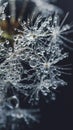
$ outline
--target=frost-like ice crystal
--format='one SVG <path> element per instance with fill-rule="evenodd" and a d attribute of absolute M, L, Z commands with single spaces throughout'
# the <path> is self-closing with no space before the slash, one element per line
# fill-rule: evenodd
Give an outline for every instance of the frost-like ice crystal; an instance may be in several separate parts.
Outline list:
<path fill-rule="evenodd" d="M 11 36 L 11 38 L 9 34 L 6 34 L 6 30 L 3 29 L 1 25 L 0 30 L 0 126 L 2 127 L 6 127 L 6 123 L 9 117 L 10 119 L 11 117 L 11 122 L 12 124 L 11 129 L 14 130 L 15 128 L 15 121 L 18 121 L 23 118 L 27 125 L 33 121 L 37 121 L 37 117 L 36 113 L 39 111 L 36 109 L 30 109 L 24 108 L 23 110 L 20 106 L 19 93 L 24 94 L 24 98 L 28 100 L 28 103 L 38 104 L 40 97 L 41 93 L 45 98 L 46 96 L 46 100 L 54 100 L 56 96 L 55 91 L 59 86 L 63 86 L 67 84 L 62 77 L 62 74 L 64 74 L 63 70 L 68 70 L 68 68 L 64 68 L 68 65 L 64 65 L 64 67 L 60 65 L 62 60 L 63 61 L 68 57 L 68 53 L 66 52 L 65 51 L 64 47 L 70 48 L 68 47 L 70 46 L 66 43 L 72 43 L 72 41 L 66 37 L 66 36 L 72 32 L 71 25 L 65 24 L 64 26 L 64 24 L 69 13 L 68 12 L 62 21 L 60 21 L 60 17 L 56 11 L 54 14 L 48 14 L 48 16 L 42 14 L 38 15 L 34 22 L 30 23 L 23 21 L 21 22 L 18 18 L 19 22 L 18 20 L 19 27 L 14 27 L 12 31 Z M 3 22 L 8 18 L 13 23 L 15 20 L 15 6 L 14 8 L 14 12 L 11 12 L 11 16 L 7 17 L 5 13 L 5 9 L 8 3 L 7 2 L 0 6 L 0 18 L 1 22 Z M 13 95 L 7 95 L 8 91 L 9 88 L 11 92 L 11 86 L 13 86 L 12 88 L 13 92 Z M 38 2 L 42 2 L 44 2 L 42 0 Z M 13 3 L 9 3 L 12 5 L 13 7 Z M 10 10 L 13 10 L 12 6 Z M 37 5 L 38 1 L 36 2 L 36 6 Z M 52 8 L 55 9 L 56 7 L 53 8 L 53 5 Z M 43 11 L 45 12 L 45 8 Z M 28 20 L 31 21 L 33 20 Z"/>

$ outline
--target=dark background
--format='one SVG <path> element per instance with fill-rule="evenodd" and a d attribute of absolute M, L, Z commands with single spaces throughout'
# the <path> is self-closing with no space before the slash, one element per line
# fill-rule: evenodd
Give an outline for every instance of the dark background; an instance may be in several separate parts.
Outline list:
<path fill-rule="evenodd" d="M 67 87 L 68 88 L 63 88 L 61 92 L 57 98 L 55 102 L 51 103 L 51 105 L 45 106 L 44 109 L 45 113 L 44 111 L 45 119 L 43 120 L 43 124 L 42 122 L 43 126 L 42 129 L 47 130 L 72 130 L 73 128 L 73 69 L 72 71 L 72 76 L 70 77 L 67 76 L 67 80 L 69 83 Z M 68 19 L 68 23 L 72 22 L 73 20 L 73 0 L 58 0 L 57 5 L 64 10 L 65 13 L 69 11 L 70 13 Z M 71 50 L 70 53 L 70 60 L 72 64 L 72 70 L 73 68 L 73 53 Z M 73 33 L 72 36 L 73 38 Z"/>
<path fill-rule="evenodd" d="M 69 79 L 69 77 L 67 77 L 67 81 L 69 81 L 69 83 L 66 89 L 65 87 L 61 92 L 57 99 L 54 103 L 51 103 L 51 106 L 46 107 L 47 109 L 47 111 L 45 113 L 47 112 L 49 114 L 45 114 L 47 115 L 46 118 L 47 121 L 45 121 L 44 130 L 46 129 L 49 130 L 72 130 L 73 128 L 73 69 L 72 71 L 72 75 Z M 73 22 L 73 0 L 58 0 L 57 5 L 64 10 L 65 13 L 69 11 L 70 13 L 69 17 L 68 18 L 68 22 L 69 24 L 72 20 Z M 70 60 L 72 64 L 72 69 L 73 67 L 73 52 L 70 52 Z M 72 35 L 73 37 L 73 34 Z"/>
<path fill-rule="evenodd" d="M 72 64 L 72 72 L 71 70 L 72 76 L 68 76 L 66 77 L 68 84 L 68 86 L 64 88 L 65 87 L 61 88 L 61 90 L 59 94 L 57 94 L 57 96 L 56 101 L 52 102 L 48 103 L 50 104 L 41 103 L 42 117 L 42 119 L 39 128 L 36 127 L 36 130 L 40 129 L 41 130 L 72 130 L 73 128 L 73 51 L 68 51 L 70 52 L 70 56 L 69 59 Z M 71 23 L 73 20 L 73 0 L 58 0 L 56 3 L 56 5 L 63 9 L 65 14 L 69 11 L 70 12 L 69 16 L 67 20 L 68 23 Z M 72 39 L 73 35 L 73 33 L 71 37 Z"/>
<path fill-rule="evenodd" d="M 40 124 L 36 124 L 30 128 L 26 127 L 28 126 L 21 125 L 21 128 L 18 130 L 71 130 L 73 129 L 73 51 L 69 50 L 70 55 L 69 57 L 69 61 L 72 65 L 71 68 L 72 66 L 72 72 L 71 70 L 72 75 L 70 76 L 65 76 L 66 80 L 68 83 L 68 85 L 59 89 L 56 96 L 56 100 L 54 101 L 50 101 L 49 103 L 45 103 L 45 101 L 42 97 L 40 104 L 39 104 L 41 112 L 41 117 Z M 70 12 L 69 16 L 67 20 L 67 23 L 71 23 L 73 20 L 73 0 L 58 0 L 55 5 L 56 5 L 63 9 L 65 14 L 69 11 Z M 69 37 L 71 37 L 72 40 L 73 34 Z M 31 9 L 32 7 L 32 3 L 30 7 Z M 27 13 L 29 11 L 28 9 Z M 19 8 L 18 11 L 19 13 Z M 18 4 L 17 6 L 19 6 Z M 73 45 L 72 46 L 73 48 Z M 23 105 L 23 102 L 22 103 Z"/>

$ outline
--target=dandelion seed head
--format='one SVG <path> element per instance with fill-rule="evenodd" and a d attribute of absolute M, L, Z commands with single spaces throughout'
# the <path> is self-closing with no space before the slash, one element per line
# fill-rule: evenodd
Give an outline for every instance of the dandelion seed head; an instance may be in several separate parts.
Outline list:
<path fill-rule="evenodd" d="M 67 53 L 63 53 L 63 48 L 59 45 L 61 44 L 57 44 L 58 40 L 60 41 L 61 30 L 64 31 L 70 28 L 68 27 L 70 26 L 66 25 L 60 28 L 58 17 L 56 16 L 54 16 L 54 18 L 51 15 L 50 18 L 46 17 L 45 19 L 41 16 L 37 18 L 35 23 L 31 26 L 27 26 L 24 21 L 22 24 L 21 22 L 22 30 L 18 29 L 16 29 L 16 30 L 21 33 L 15 36 L 14 37 L 14 50 L 12 53 L 12 48 L 10 47 L 8 51 L 8 55 L 10 52 L 10 56 L 9 54 L 8 57 L 1 66 L 1 70 L 3 74 L 2 73 L 3 78 L 2 78 L 4 82 L 11 82 L 15 87 L 17 89 L 16 87 L 18 83 L 19 83 L 23 80 L 24 82 L 25 78 L 23 77 L 22 79 L 22 74 L 24 74 L 25 72 L 24 66 L 21 63 L 22 59 L 25 63 L 25 60 L 29 66 L 34 70 L 35 76 L 34 75 L 32 72 L 30 77 L 29 71 L 26 70 L 26 73 L 28 76 L 27 81 L 32 80 L 32 76 L 35 79 L 29 87 L 26 82 L 26 85 L 21 85 L 24 91 L 25 89 L 25 92 L 23 93 L 29 96 L 31 92 L 30 101 L 32 101 L 34 97 L 34 103 L 37 99 L 37 103 L 39 100 L 39 94 L 41 91 L 43 95 L 51 95 L 52 97 L 52 90 L 51 92 L 50 87 L 53 89 L 58 87 L 58 85 L 63 85 L 66 83 L 60 78 L 61 74 L 61 71 L 58 71 L 56 67 L 57 64 L 61 61 L 68 57 L 68 55 Z M 28 87 L 30 90 L 30 92 L 28 92 Z M 50 40 L 48 39 L 51 38 Z M 54 21 L 52 20 L 54 19 Z M 40 23 L 40 27 L 39 25 Z M 47 48 L 46 46 L 47 44 Z M 35 84 L 36 82 L 36 86 Z M 43 20 L 45 21 L 42 21 Z M 47 41 L 44 41 L 45 40 Z M 7 43 L 8 45 L 8 42 Z"/>
<path fill-rule="evenodd" d="M 68 68 L 64 68 L 60 66 L 61 62 L 61 61 L 65 61 L 68 56 L 68 52 L 65 52 L 64 47 L 66 46 L 65 41 L 72 43 L 72 41 L 66 37 L 68 34 L 72 32 L 72 29 L 70 25 L 66 24 L 64 25 L 65 21 L 68 16 L 68 12 L 62 21 L 61 22 L 59 16 L 57 13 L 53 14 L 48 12 L 48 15 L 43 16 L 43 13 L 37 16 L 34 22 L 29 22 L 33 20 L 31 19 L 33 18 L 27 20 L 26 22 L 21 20 L 20 17 L 17 20 L 17 26 L 14 26 L 16 13 L 15 12 L 16 8 L 15 1 L 9 0 L 11 8 L 11 15 L 6 17 L 5 10 L 8 3 L 4 3 L 0 8 L 0 21 L 5 22 L 7 17 L 13 29 L 8 32 L 9 27 L 7 24 L 6 29 L 0 28 L 0 36 L 1 40 L 3 40 L 0 44 L 0 107 L 1 117 L 0 124 L 6 124 L 6 120 L 10 117 L 11 117 L 12 124 L 14 120 L 15 121 L 19 121 L 24 118 L 24 122 L 28 125 L 32 122 L 37 121 L 37 117 L 36 114 L 38 115 L 36 109 L 30 109 L 21 108 L 21 103 L 19 98 L 19 94 L 24 95 L 23 104 L 28 100 L 28 104 L 38 105 L 40 101 L 41 95 L 45 98 L 46 101 L 54 100 L 56 99 L 56 95 L 55 91 L 56 91 L 58 87 L 67 85 L 67 84 L 66 80 L 65 82 L 62 75 L 66 73 L 62 72 L 67 69 L 68 71 Z M 49 4 L 49 8 L 50 6 L 53 12 L 56 8 L 56 7 Z M 40 7 L 40 11 L 42 7 L 44 10 L 44 14 L 48 11 L 44 8 L 47 6 Z M 44 1 L 37 1 L 41 4 L 40 5 L 44 3 Z M 33 0 L 36 4 L 39 8 L 39 4 Z M 11 130 L 13 130 L 15 126 L 13 125 Z M 8 94 L 7 95 L 8 89 L 10 89 Z"/>

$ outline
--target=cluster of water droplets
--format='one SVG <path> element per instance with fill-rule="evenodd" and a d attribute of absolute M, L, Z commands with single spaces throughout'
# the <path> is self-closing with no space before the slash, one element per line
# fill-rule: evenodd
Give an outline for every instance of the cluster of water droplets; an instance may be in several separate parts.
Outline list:
<path fill-rule="evenodd" d="M 68 70 L 69 69 L 64 67 L 68 65 L 66 65 L 61 67 L 60 62 L 64 60 L 68 57 L 68 53 L 64 51 L 63 47 L 70 47 L 64 42 L 68 42 L 72 43 L 72 41 L 66 38 L 66 34 L 67 35 L 72 32 L 71 27 L 71 26 L 67 24 L 65 26 L 64 23 L 68 15 L 68 12 L 62 22 L 60 22 L 60 20 L 59 16 L 56 12 L 54 15 L 49 15 L 46 17 L 42 15 L 39 15 L 35 21 L 35 22 L 31 24 L 31 25 L 26 22 L 22 22 L 18 21 L 20 26 L 20 28 L 14 28 L 14 31 L 18 33 L 12 35 L 13 41 L 13 46 L 11 46 L 11 45 L 8 39 L 7 39 L 3 42 L 0 43 L 0 114 L 0 125 L 4 126 L 8 117 L 11 117 L 12 123 L 12 130 L 14 130 L 15 125 L 14 122 L 23 118 L 26 123 L 27 124 L 28 124 L 32 121 L 37 121 L 37 117 L 33 115 L 39 111 L 36 109 L 21 109 L 20 106 L 20 101 L 17 93 L 16 92 L 23 94 L 27 97 L 24 99 L 28 99 L 28 103 L 38 104 L 40 99 L 41 94 L 46 97 L 46 100 L 55 100 L 56 95 L 55 94 L 55 90 L 60 86 L 68 84 L 63 80 L 61 75 L 62 75 L 64 70 Z M 7 4 L 8 3 L 4 3 L 0 8 L 0 13 L 1 17 L 0 18 L 1 20 L 5 20 L 6 17 L 4 11 Z M 12 96 L 7 97 L 7 92 L 8 88 L 12 85 L 13 86 L 12 88 L 14 92 Z M 4 30 L 0 30 L 0 37 L 1 37 Z"/>
<path fill-rule="evenodd" d="M 64 23 L 68 15 L 68 12 L 62 22 L 59 21 L 59 17 L 56 13 L 54 16 L 43 17 L 42 15 L 37 17 L 37 18 L 34 24 L 30 26 L 29 27 L 27 23 L 24 22 L 19 24 L 22 26 L 22 30 L 16 29 L 14 30 L 17 30 L 19 34 L 16 36 L 14 36 L 15 44 L 15 51 L 20 58 L 21 62 L 22 60 L 25 67 L 24 67 L 24 69 L 22 81 L 24 81 L 24 83 L 23 85 L 21 81 L 21 85 L 24 90 L 25 90 L 24 93 L 28 93 L 26 94 L 30 97 L 29 102 L 36 102 L 36 104 L 39 100 L 40 91 L 43 95 L 50 95 L 51 100 L 52 98 L 52 95 L 54 95 L 54 97 L 53 99 L 55 99 L 55 95 L 51 90 L 51 89 L 55 89 L 59 86 L 62 85 L 66 85 L 66 83 L 65 81 L 61 79 L 61 70 L 67 69 L 57 65 L 63 60 L 68 57 L 68 53 L 63 51 L 65 50 L 62 48 L 65 46 L 69 47 L 68 46 L 64 41 L 64 39 L 66 43 L 67 39 L 64 37 L 64 33 L 68 34 L 69 32 L 70 34 L 71 28 L 68 24 L 64 25 Z M 29 66 L 29 70 L 25 70 L 27 65 L 30 65 Z M 29 81 L 31 81 L 31 84 L 28 84 Z M 16 43 L 17 45 L 17 51 L 16 48 Z M 26 67 L 25 65 L 26 62 L 27 64 Z M 26 81 L 28 82 L 25 83 L 25 80 Z M 27 77 L 25 76 L 28 75 Z M 30 74 L 31 72 L 31 76 Z M 67 32 L 68 30 L 68 33 Z M 69 42 L 69 39 L 68 40 Z M 31 91 L 28 91 L 29 90 Z"/>
<path fill-rule="evenodd" d="M 9 122 L 8 124 L 11 124 L 10 127 L 11 130 L 17 129 L 16 128 L 17 125 L 19 129 L 18 121 L 19 123 L 22 118 L 26 123 L 28 126 L 30 122 L 30 124 L 33 122 L 38 122 L 37 118 L 37 114 L 35 114 L 39 112 L 39 110 L 37 109 L 23 108 L 22 110 L 20 107 L 20 102 L 18 97 L 14 91 L 13 87 L 8 91 L 10 92 L 7 92 L 9 88 L 10 88 L 12 84 L 15 85 L 19 82 L 20 82 L 21 78 L 21 75 L 23 71 L 23 67 L 20 61 L 20 56 L 18 55 L 20 55 L 17 50 L 18 48 L 16 44 L 13 46 L 17 49 L 16 50 L 15 52 L 15 48 L 13 52 L 13 49 L 8 39 L 7 39 L 3 41 L 0 41 L 0 129 L 6 128 L 7 127 L 7 122 Z M 7 3 L 8 2 L 4 3 L 1 7 L 0 5 L 0 18 L 1 22 L 2 22 L 7 19 L 6 18 L 5 11 L 4 13 Z M 4 32 L 4 30 L 0 29 L 0 40 L 2 39 L 2 35 Z M 8 94 L 6 93 L 10 93 L 11 89 L 13 90 L 13 95 L 12 93 L 8 96 L 7 96 Z"/>

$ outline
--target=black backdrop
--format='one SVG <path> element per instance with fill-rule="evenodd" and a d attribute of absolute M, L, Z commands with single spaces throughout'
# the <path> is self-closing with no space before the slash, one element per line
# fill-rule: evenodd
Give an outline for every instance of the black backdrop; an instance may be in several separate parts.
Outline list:
<path fill-rule="evenodd" d="M 66 78 L 68 82 L 68 86 L 66 88 L 62 88 L 60 92 L 57 96 L 57 97 L 56 101 L 52 102 L 48 103 L 50 104 L 41 103 L 40 107 L 41 109 L 42 118 L 40 123 L 39 126 L 35 126 L 35 129 L 38 130 L 72 130 L 73 128 L 73 51 L 68 51 L 70 52 L 70 56 L 69 59 L 72 65 L 71 68 L 72 66 L 72 72 L 71 70 L 72 76 L 69 77 L 68 75 Z M 69 11 L 70 12 L 69 16 L 67 20 L 68 23 L 71 23 L 73 20 L 73 0 L 58 0 L 56 3 L 56 5 L 63 9 L 64 10 L 64 14 L 65 13 Z M 73 35 L 73 33 L 71 37 L 72 39 Z"/>
<path fill-rule="evenodd" d="M 21 126 L 20 130 L 72 130 L 73 122 L 73 105 L 72 107 L 73 103 L 73 70 L 71 71 L 72 75 L 70 76 L 66 76 L 66 79 L 68 83 L 68 86 L 66 87 L 61 88 L 60 92 L 57 95 L 57 97 L 55 101 L 50 101 L 50 102 L 46 104 L 43 98 L 43 102 L 42 99 L 40 105 L 41 113 L 41 119 L 40 124 L 35 125 L 31 128 L 26 127 L 28 126 L 21 125 Z M 67 21 L 69 24 L 72 20 L 73 22 L 73 0 L 57 0 L 59 1 L 55 4 L 58 6 L 63 9 L 65 13 L 69 11 L 70 13 L 70 14 Z M 73 68 L 73 51 L 69 51 L 70 53 L 70 57 L 69 59 L 72 64 L 72 70 Z M 8 130 L 8 129 L 9 128 L 5 129 Z M 31 7 L 32 9 L 32 6 Z M 72 36 L 71 37 L 72 39 Z M 22 103 L 23 105 L 23 102 Z"/>
<path fill-rule="evenodd" d="M 57 98 L 55 102 L 50 103 L 49 105 L 44 105 L 46 106 L 42 107 L 44 112 L 43 111 L 44 115 L 43 118 L 45 118 L 41 121 L 44 123 L 41 123 L 41 130 L 72 130 L 73 128 L 73 69 L 72 71 L 72 76 L 68 77 L 67 75 L 67 81 L 69 81 L 69 83 L 67 87 L 68 88 L 63 88 L 61 92 Z M 73 0 L 58 0 L 56 4 L 58 6 L 64 10 L 64 14 L 65 13 L 69 11 L 70 12 L 67 22 L 69 23 L 73 21 Z M 72 64 L 72 70 L 73 68 L 73 51 L 70 51 L 70 57 L 69 59 Z M 73 38 L 73 33 L 72 36 Z"/>

